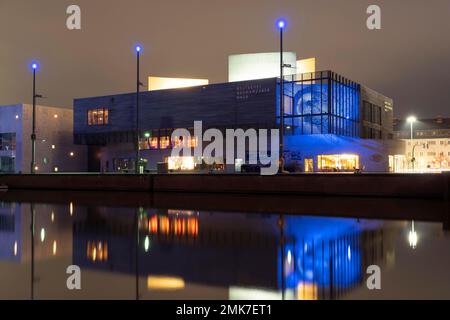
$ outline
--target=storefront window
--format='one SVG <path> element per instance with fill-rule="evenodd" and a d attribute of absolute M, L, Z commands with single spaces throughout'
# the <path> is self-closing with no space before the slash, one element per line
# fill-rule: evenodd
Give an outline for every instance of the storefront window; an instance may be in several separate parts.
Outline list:
<path fill-rule="evenodd" d="M 342 154 L 338 155 L 322 155 L 318 156 L 318 166 L 319 170 L 324 171 L 336 172 L 349 171 L 353 171 L 359 168 L 359 156 L 350 154 Z"/>
<path fill-rule="evenodd" d="M 313 159 L 309 158 L 310 159 L 305 159 L 304 162 L 304 171 L 307 172 L 312 172 L 314 171 L 313 166 Z"/>

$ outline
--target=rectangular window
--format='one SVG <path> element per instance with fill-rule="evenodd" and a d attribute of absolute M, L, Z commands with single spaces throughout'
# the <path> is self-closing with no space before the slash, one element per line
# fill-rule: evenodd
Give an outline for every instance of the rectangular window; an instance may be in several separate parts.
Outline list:
<path fill-rule="evenodd" d="M 11 151 L 16 150 L 16 133 L 0 133 L 0 151 Z"/>
<path fill-rule="evenodd" d="M 154 150 L 157 149 L 158 149 L 158 137 L 150 137 L 149 140 L 150 149 Z"/>
<path fill-rule="evenodd" d="M 109 122 L 109 110 L 105 108 L 96 108 L 98 109 L 94 109 L 88 110 L 88 124 L 89 126 L 102 125 L 107 125 Z"/>
<path fill-rule="evenodd" d="M 163 136 L 161 137 L 160 138 L 160 149 L 166 149 L 170 147 L 170 137 L 168 136 Z"/>
<path fill-rule="evenodd" d="M 342 172 L 349 171 L 354 171 L 355 169 L 359 169 L 359 156 L 350 154 L 340 154 L 336 155 L 322 155 L 318 156 L 318 167 L 320 171 Z"/>

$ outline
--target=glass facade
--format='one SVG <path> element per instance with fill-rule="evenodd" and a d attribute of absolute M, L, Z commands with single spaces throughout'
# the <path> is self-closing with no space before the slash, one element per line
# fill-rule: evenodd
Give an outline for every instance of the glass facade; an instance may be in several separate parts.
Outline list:
<path fill-rule="evenodd" d="M 303 135 L 318 134 L 333 134 L 354 137 L 359 137 L 360 119 L 360 85 L 341 76 L 330 71 L 300 74 L 294 79 L 284 81 L 284 114 L 285 134 Z M 277 109 L 278 125 L 280 122 L 279 104 Z M 278 85 L 278 98 L 280 94 L 280 90 Z"/>
<path fill-rule="evenodd" d="M 0 151 L 11 151 L 16 150 L 16 133 L 0 133 Z"/>

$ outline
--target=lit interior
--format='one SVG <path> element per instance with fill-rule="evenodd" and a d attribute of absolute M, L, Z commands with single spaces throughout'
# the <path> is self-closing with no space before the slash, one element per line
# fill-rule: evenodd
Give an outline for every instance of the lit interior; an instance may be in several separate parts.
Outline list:
<path fill-rule="evenodd" d="M 352 171 L 359 168 L 359 156 L 351 154 L 340 154 L 336 155 L 322 155 L 318 156 L 318 164 L 319 170 L 326 171 Z"/>
<path fill-rule="evenodd" d="M 308 58 L 306 59 L 298 60 L 296 64 L 297 72 L 297 74 L 307 73 L 311 73 L 316 72 L 316 58 Z"/>
<path fill-rule="evenodd" d="M 167 89 L 183 88 L 188 87 L 207 85 L 209 84 L 209 79 L 180 78 L 174 78 L 162 77 L 148 76 L 148 90 L 151 91 Z"/>
<path fill-rule="evenodd" d="M 194 157 L 183 156 L 180 156 L 176 157 L 169 157 L 168 160 L 168 169 L 171 170 L 182 170 L 180 171 L 194 170 L 195 166 L 195 162 Z"/>

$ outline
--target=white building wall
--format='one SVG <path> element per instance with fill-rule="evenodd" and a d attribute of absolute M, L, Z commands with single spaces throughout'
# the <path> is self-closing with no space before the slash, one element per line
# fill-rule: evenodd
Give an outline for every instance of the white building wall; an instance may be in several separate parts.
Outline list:
<path fill-rule="evenodd" d="M 36 164 L 38 168 L 37 173 L 55 172 L 56 167 L 59 172 L 78 172 L 87 170 L 87 146 L 73 145 L 73 111 L 70 109 L 54 107 L 40 106 L 36 106 Z M 18 105 L 4 106 L 0 106 L 0 133 L 16 133 L 15 168 L 15 173 L 30 173 L 31 169 L 31 143 L 32 121 L 32 105 L 20 104 Z M 5 152 L 0 150 L 0 154 Z"/>

